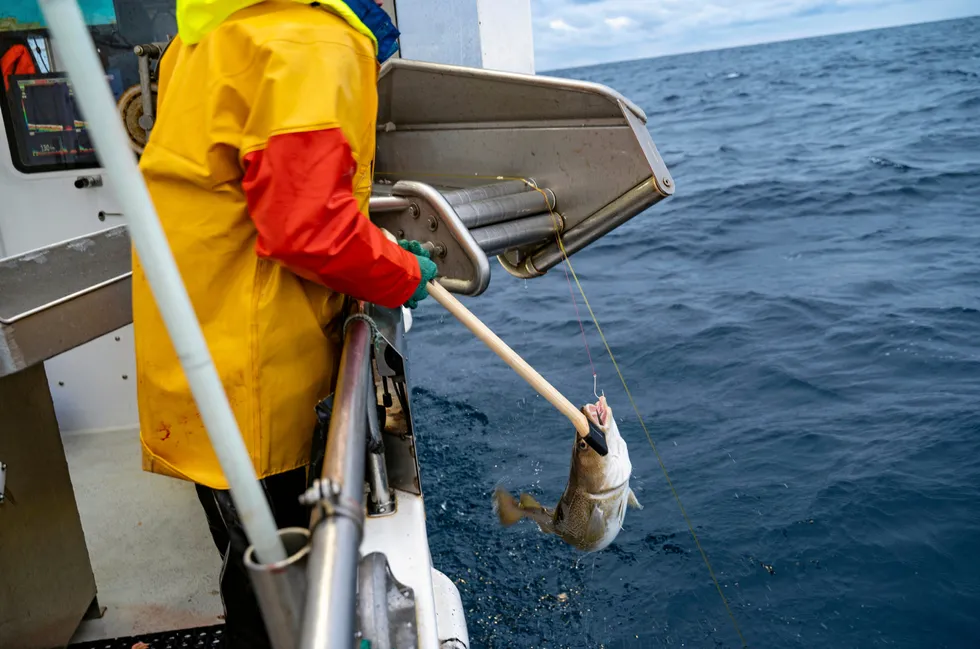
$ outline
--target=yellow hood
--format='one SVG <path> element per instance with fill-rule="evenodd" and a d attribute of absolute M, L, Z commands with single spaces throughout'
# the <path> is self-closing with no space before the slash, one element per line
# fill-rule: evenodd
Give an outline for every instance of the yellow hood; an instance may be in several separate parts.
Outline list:
<path fill-rule="evenodd" d="M 177 0 L 177 14 L 178 32 L 182 41 L 189 45 L 197 43 L 235 12 L 260 3 L 266 0 Z M 377 53 L 378 41 L 375 35 L 344 0 L 319 0 L 319 6 L 340 16 L 359 32 L 370 38 L 374 44 Z M 314 4 L 311 0 L 292 0 L 301 4 L 309 5 Z"/>

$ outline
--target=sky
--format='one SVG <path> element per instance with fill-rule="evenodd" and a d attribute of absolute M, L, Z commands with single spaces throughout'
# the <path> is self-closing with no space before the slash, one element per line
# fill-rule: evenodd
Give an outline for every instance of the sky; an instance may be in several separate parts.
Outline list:
<path fill-rule="evenodd" d="M 536 69 L 540 71 L 728 47 L 955 18 L 980 14 L 980 0 L 531 0 L 534 29 Z"/>

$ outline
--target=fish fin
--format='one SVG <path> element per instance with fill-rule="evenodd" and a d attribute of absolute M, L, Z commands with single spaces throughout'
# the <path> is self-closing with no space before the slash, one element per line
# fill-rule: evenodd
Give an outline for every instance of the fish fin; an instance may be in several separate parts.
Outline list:
<path fill-rule="evenodd" d="M 531 510 L 536 509 L 542 510 L 546 509 L 532 496 L 526 493 L 521 493 L 520 498 L 520 507 L 525 510 Z"/>
<path fill-rule="evenodd" d="M 633 490 L 629 488 L 628 500 L 628 504 L 632 507 L 641 510 L 644 508 L 639 502 Z"/>
<path fill-rule="evenodd" d="M 520 501 L 519 505 L 522 515 L 534 521 L 539 527 L 542 532 L 549 533 L 554 533 L 554 512 L 543 506 L 532 496 L 523 492 L 520 497 Z"/>
<path fill-rule="evenodd" d="M 598 505 L 594 505 L 587 524 L 585 538 L 591 541 L 597 540 L 603 537 L 605 533 L 605 520 L 602 511 Z"/>
<path fill-rule="evenodd" d="M 520 521 L 525 515 L 518 503 L 511 494 L 505 490 L 498 488 L 495 493 L 495 509 L 498 515 L 500 522 L 505 528 L 513 525 Z"/>

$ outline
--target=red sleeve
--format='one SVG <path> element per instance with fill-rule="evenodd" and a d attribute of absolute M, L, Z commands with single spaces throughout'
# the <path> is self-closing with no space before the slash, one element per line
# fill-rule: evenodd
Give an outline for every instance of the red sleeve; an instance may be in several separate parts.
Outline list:
<path fill-rule="evenodd" d="M 275 259 L 297 274 L 352 297 L 392 308 L 403 305 L 413 294 L 421 280 L 421 272 L 416 257 L 391 241 L 359 211 L 352 187 L 355 164 L 347 141 L 339 128 L 273 135 L 264 149 L 246 154 L 243 186 L 249 211 L 258 231 L 256 249 L 258 256 Z"/>

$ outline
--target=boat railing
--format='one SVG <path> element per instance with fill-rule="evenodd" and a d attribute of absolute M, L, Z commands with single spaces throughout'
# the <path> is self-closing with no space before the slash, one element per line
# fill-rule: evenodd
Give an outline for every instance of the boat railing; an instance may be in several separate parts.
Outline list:
<path fill-rule="evenodd" d="M 347 646 L 357 637 L 376 640 L 379 635 L 415 636 L 415 610 L 413 590 L 395 581 L 385 555 L 375 552 L 361 558 L 360 552 L 365 516 L 385 516 L 395 511 L 394 495 L 389 486 L 372 362 L 374 349 L 387 350 L 389 346 L 374 319 L 382 314 L 375 306 L 357 303 L 346 321 L 340 368 L 332 405 L 323 469 L 302 500 L 312 507 L 310 530 L 292 528 L 280 530 L 280 535 L 289 555 L 286 561 L 265 565 L 256 561 L 252 547 L 246 554 L 246 562 L 270 638 L 275 649 L 318 649 Z M 365 483 L 370 496 L 365 504 Z"/>
<path fill-rule="evenodd" d="M 314 507 L 305 608 L 297 647 L 304 649 L 350 646 L 355 630 L 357 571 L 364 516 L 363 512 L 365 457 L 368 435 L 368 406 L 374 408 L 377 402 L 368 404 L 368 388 L 374 386 L 370 364 L 371 356 L 372 326 L 361 310 L 347 322 L 322 474 L 308 494 Z"/>

